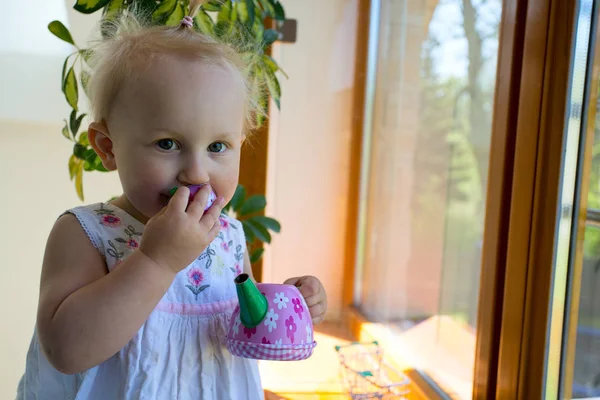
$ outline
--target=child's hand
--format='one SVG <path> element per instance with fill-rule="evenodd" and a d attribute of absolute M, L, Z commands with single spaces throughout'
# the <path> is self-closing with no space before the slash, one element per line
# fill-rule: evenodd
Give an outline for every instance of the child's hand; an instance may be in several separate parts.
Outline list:
<path fill-rule="evenodd" d="M 211 189 L 209 185 L 205 185 L 188 205 L 190 193 L 188 187 L 180 187 L 172 197 L 166 207 L 149 220 L 144 230 L 139 250 L 160 266 L 175 273 L 181 271 L 194 261 L 207 247 L 215 238 L 220 230 L 219 218 L 224 202 L 223 198 L 219 198 L 205 214 L 204 212 Z"/>
<path fill-rule="evenodd" d="M 312 319 L 314 325 L 321 323 L 324 319 L 327 308 L 327 298 L 325 290 L 321 282 L 316 277 L 310 276 L 305 276 L 303 277 L 298 277 L 287 279 L 284 284 L 296 286 L 304 298 L 309 308 Z"/>

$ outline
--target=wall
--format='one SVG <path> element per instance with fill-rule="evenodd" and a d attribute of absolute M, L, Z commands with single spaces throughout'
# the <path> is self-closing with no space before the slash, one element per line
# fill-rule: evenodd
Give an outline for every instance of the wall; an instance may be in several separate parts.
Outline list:
<path fill-rule="evenodd" d="M 283 232 L 276 236 L 267 254 L 265 280 L 281 281 L 293 275 L 312 274 L 321 277 L 329 294 L 331 317 L 338 316 L 341 300 L 341 283 L 347 203 L 346 195 L 354 60 L 355 0 L 299 1 L 283 1 L 289 16 L 299 20 L 298 43 L 275 46 L 274 54 L 291 79 L 282 81 L 283 99 L 281 113 L 274 113 L 271 124 L 268 197 L 270 214 L 282 220 Z M 0 252 L 3 258 L 3 278 L 0 282 L 0 302 L 4 303 L 3 323 L 6 328 L 0 332 L 0 399 L 14 398 L 15 388 L 23 370 L 25 356 L 34 325 L 39 283 L 40 267 L 47 235 L 56 217 L 64 210 L 80 203 L 68 178 L 67 163 L 70 147 L 60 133 L 61 121 L 69 113 L 58 87 L 63 58 L 13 53 L 0 57 L 0 73 L 2 88 L 0 93 L 0 181 L 3 188 L 0 207 L 4 212 L 0 226 Z M 102 201 L 119 192 L 120 186 L 116 174 L 87 174 L 85 180 L 86 202 Z M 82 43 L 96 22 L 94 17 L 80 15 L 69 11 L 70 28 L 77 42 Z M 67 0 L 69 10 L 73 2 Z"/>
<path fill-rule="evenodd" d="M 282 281 L 288 277 L 309 274 L 317 276 L 323 281 L 329 296 L 330 319 L 340 316 L 345 232 L 347 213 L 347 195 L 354 75 L 357 0 L 305 0 L 301 1 L 283 0 L 288 17 L 298 19 L 298 41 L 293 44 L 277 44 L 272 53 L 290 78 L 282 80 L 282 110 L 272 116 L 270 130 L 268 198 L 268 214 L 277 217 L 282 223 L 282 234 L 275 237 L 273 245 L 267 252 L 263 275 L 265 280 Z"/>
<path fill-rule="evenodd" d="M 46 239 L 55 219 L 66 209 L 81 204 L 68 177 L 67 161 L 72 147 L 61 134 L 62 119 L 68 116 L 69 110 L 60 91 L 60 75 L 64 57 L 70 50 L 58 45 L 50 52 L 44 35 L 51 35 L 45 29 L 33 31 L 20 48 L 0 45 L 0 183 L 2 190 L 0 208 L 3 212 L 0 228 L 0 253 L 2 257 L 2 278 L 0 282 L 0 304 L 3 304 L 2 319 L 3 328 L 0 332 L 0 399 L 14 399 L 17 383 L 23 371 L 26 353 L 34 326 L 38 295 L 40 270 Z M 87 202 L 103 201 L 121 192 L 117 174 L 97 174 L 86 175 L 84 182 Z M 61 10 L 49 10 L 39 9 L 45 15 L 32 17 L 36 23 L 47 23 L 56 17 L 67 23 L 65 15 L 73 16 L 71 30 L 77 42 L 82 43 L 95 23 L 94 17 L 84 17 Z M 28 24 L 22 24 L 23 14 L 17 18 L 7 19 L 18 21 L 17 25 L 3 24 L 0 28 L 2 34 Z M 40 40 L 39 46 L 32 46 L 35 40 Z M 50 38 L 49 43 L 57 43 L 57 39 Z M 66 1 L 67 6 L 71 8 L 72 2 Z"/>

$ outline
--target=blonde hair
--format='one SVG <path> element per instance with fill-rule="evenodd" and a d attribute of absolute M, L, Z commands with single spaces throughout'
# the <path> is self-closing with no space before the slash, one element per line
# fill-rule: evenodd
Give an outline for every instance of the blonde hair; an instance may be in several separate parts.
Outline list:
<path fill-rule="evenodd" d="M 109 21 L 103 21 L 101 27 L 104 37 L 93 46 L 93 56 L 90 61 L 91 75 L 88 85 L 92 116 L 95 121 L 105 120 L 111 111 L 114 102 L 124 84 L 139 75 L 140 69 L 148 66 L 154 60 L 167 56 L 176 56 L 220 66 L 230 70 L 238 76 L 246 91 L 245 130 L 247 134 L 256 127 L 255 114 L 263 112 L 255 98 L 261 89 L 250 85 L 249 73 L 251 69 L 249 60 L 244 60 L 232 44 L 223 43 L 182 24 L 175 26 L 146 26 L 142 15 L 126 10 L 119 16 Z M 194 16 L 203 1 L 190 1 L 190 16 Z"/>

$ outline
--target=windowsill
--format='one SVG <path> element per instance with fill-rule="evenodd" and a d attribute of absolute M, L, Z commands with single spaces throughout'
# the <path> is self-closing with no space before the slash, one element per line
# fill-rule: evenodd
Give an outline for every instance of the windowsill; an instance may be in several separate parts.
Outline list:
<path fill-rule="evenodd" d="M 274 399 L 295 399 L 299 398 L 306 399 L 316 398 L 323 399 L 347 399 L 344 388 L 340 379 L 338 357 L 334 346 L 346 344 L 353 339 L 347 331 L 330 322 L 326 322 L 317 328 L 314 335 L 317 346 L 312 356 L 308 359 L 303 361 L 290 362 L 272 361 L 274 362 L 260 361 L 259 367 L 263 384 L 265 390 L 277 394 L 270 396 Z"/>
<path fill-rule="evenodd" d="M 345 344 L 355 340 L 367 342 L 377 340 L 384 350 L 386 360 L 394 369 L 404 372 L 411 381 L 411 394 L 408 399 L 428 399 L 471 398 L 475 340 L 474 333 L 465 329 L 449 317 L 432 317 L 404 332 L 397 332 L 386 325 L 366 322 L 357 310 L 352 310 L 345 320 L 349 329 L 346 330 L 331 322 L 323 324 L 315 333 L 315 339 L 318 344 L 312 357 L 307 360 L 289 363 L 281 362 L 260 362 L 259 366 L 264 388 L 268 392 L 267 399 L 348 399 L 340 375 L 340 369 L 335 346 Z M 418 371 L 424 371 L 440 388 L 435 387 Z M 438 340 L 440 330 L 444 333 Z M 430 368 L 433 364 L 437 368 Z"/>
<path fill-rule="evenodd" d="M 361 323 L 358 337 L 360 341 L 368 341 L 377 340 L 383 348 L 388 361 L 392 366 L 408 375 L 424 398 L 455 398 L 468 399 L 472 398 L 472 384 L 475 356 L 475 337 L 474 333 L 466 329 L 449 317 L 439 316 L 434 316 L 403 332 L 395 331 L 386 325 L 367 322 Z M 434 388 L 416 371 L 425 371 L 429 377 L 433 379 L 440 389 Z M 444 335 L 439 335 L 440 330 Z"/>

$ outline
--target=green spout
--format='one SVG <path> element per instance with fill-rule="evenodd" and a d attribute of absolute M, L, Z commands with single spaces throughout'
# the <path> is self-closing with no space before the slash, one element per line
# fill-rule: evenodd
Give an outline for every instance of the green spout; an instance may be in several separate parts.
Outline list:
<path fill-rule="evenodd" d="M 265 319 L 268 310 L 268 303 L 265 297 L 258 289 L 254 283 L 250 278 L 248 274 L 243 273 L 236 277 L 234 281 L 236 285 L 236 289 L 240 308 L 240 318 L 243 325 L 250 329 L 256 327 Z"/>

